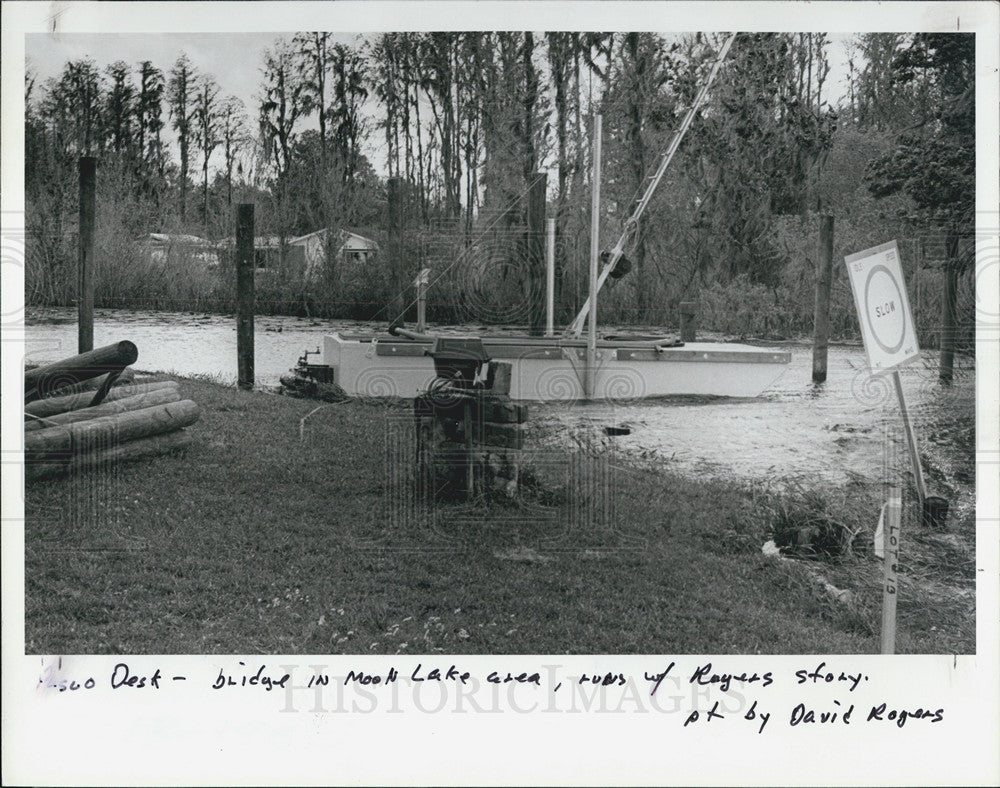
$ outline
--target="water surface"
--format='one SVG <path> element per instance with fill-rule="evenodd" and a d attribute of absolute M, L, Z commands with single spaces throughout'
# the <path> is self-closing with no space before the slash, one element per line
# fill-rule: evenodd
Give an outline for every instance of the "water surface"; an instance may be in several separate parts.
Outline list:
<path fill-rule="evenodd" d="M 822 479 L 836 484 L 852 478 L 881 479 L 887 428 L 894 432 L 893 452 L 905 452 L 896 397 L 889 376 L 869 376 L 862 346 L 831 346 L 827 382 L 815 387 L 811 381 L 811 346 L 788 342 L 792 360 L 782 377 L 760 397 L 746 400 L 704 399 L 645 400 L 619 406 L 606 403 L 532 405 L 532 433 L 539 444 L 557 449 L 585 445 L 645 457 L 689 474 L 759 479 Z M 140 348 L 136 370 L 162 371 L 185 375 L 209 375 L 227 383 L 236 383 L 236 318 L 205 314 L 98 310 L 95 316 L 95 347 L 128 338 Z M 975 377 L 971 359 L 957 359 L 955 384 L 944 388 L 937 381 L 936 354 L 925 352 L 920 362 L 902 369 L 903 385 L 922 450 L 932 467 L 931 482 L 969 489 L 974 482 Z M 334 330 L 384 330 L 385 325 L 264 315 L 255 320 L 255 366 L 258 385 L 274 386 L 305 349 L 317 349 L 324 334 Z M 58 360 L 76 352 L 75 309 L 40 309 L 28 313 L 25 330 L 26 358 L 37 363 Z M 607 438 L 604 427 L 626 426 L 631 434 Z"/>

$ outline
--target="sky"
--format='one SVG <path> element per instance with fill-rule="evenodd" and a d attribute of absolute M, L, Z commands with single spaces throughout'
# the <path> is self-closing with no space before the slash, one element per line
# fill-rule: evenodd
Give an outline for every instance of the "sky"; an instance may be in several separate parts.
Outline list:
<path fill-rule="evenodd" d="M 61 73 L 66 62 L 86 57 L 93 59 L 101 70 L 114 61 L 123 60 L 133 66 L 147 58 L 166 74 L 182 51 L 186 53 L 198 71 L 212 74 L 220 87 L 220 96 L 234 95 L 244 102 L 251 122 L 255 118 L 260 89 L 264 52 L 280 38 L 291 38 L 291 33 L 190 33 L 131 33 L 27 34 L 26 39 L 26 59 L 30 70 L 37 76 L 39 85 Z M 852 36 L 848 34 L 831 34 L 827 53 L 831 69 L 823 97 L 834 105 L 844 95 L 847 75 L 845 42 Z M 380 134 L 371 134 L 364 152 L 378 172 L 383 172 L 386 155 L 385 144 Z M 333 36 L 337 43 L 358 46 L 366 39 L 361 34 L 339 33 Z M 301 122 L 300 129 L 315 128 L 317 122 L 314 116 Z M 168 124 L 164 134 L 169 144 L 173 144 L 173 133 Z M 371 100 L 367 111 L 375 112 Z"/>

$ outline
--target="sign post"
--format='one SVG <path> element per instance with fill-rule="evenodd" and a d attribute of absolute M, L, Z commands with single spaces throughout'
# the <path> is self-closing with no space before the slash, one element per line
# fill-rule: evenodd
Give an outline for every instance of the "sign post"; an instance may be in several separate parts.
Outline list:
<path fill-rule="evenodd" d="M 902 415 L 908 448 L 921 506 L 927 498 L 926 489 L 914 431 L 910 420 L 898 367 L 919 358 L 919 348 L 900 263 L 897 243 L 893 241 L 849 256 L 845 258 L 869 365 L 873 373 L 891 372 Z"/>

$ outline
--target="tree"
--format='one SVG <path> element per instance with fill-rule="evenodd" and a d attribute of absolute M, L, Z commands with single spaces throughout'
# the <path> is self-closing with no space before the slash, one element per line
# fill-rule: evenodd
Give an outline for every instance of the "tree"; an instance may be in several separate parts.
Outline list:
<path fill-rule="evenodd" d="M 259 115 L 260 130 L 267 157 L 274 166 L 279 182 L 290 166 L 292 146 L 294 142 L 296 122 L 305 114 L 310 101 L 295 50 L 289 42 L 280 40 L 265 53 L 264 84 L 264 94 L 261 101 Z"/>
<path fill-rule="evenodd" d="M 555 96 L 557 152 L 557 216 L 561 213 L 567 197 L 567 185 L 571 164 L 568 154 L 568 138 L 570 115 L 570 97 L 572 89 L 571 79 L 574 62 L 573 54 L 578 46 L 579 33 L 546 33 L 548 63 Z"/>
<path fill-rule="evenodd" d="M 117 153 L 122 153 L 131 148 L 133 139 L 133 129 L 136 118 L 135 89 L 131 81 L 131 69 L 124 61 L 117 61 L 108 66 L 106 72 L 111 84 L 106 96 L 105 105 L 106 121 L 110 138 L 111 148 Z"/>
<path fill-rule="evenodd" d="M 423 40 L 422 59 L 426 65 L 426 80 L 427 94 L 440 144 L 441 168 L 446 216 L 456 220 L 461 212 L 461 158 L 457 155 L 459 130 L 456 121 L 455 101 L 457 92 L 454 59 L 457 34 L 445 32 L 431 34 Z"/>
<path fill-rule="evenodd" d="M 335 137 L 338 157 L 344 183 L 349 185 L 356 178 L 360 163 L 360 147 L 364 134 L 363 123 L 361 117 L 361 107 L 368 95 L 365 85 L 364 61 L 357 51 L 342 44 L 336 44 L 333 49 L 331 61 L 333 77 L 333 95 L 330 107 L 330 118 L 335 126 Z"/>
<path fill-rule="evenodd" d="M 609 76 L 609 90 L 604 102 L 609 137 L 619 142 L 617 146 L 609 146 L 608 166 L 618 176 L 611 178 L 612 192 L 621 206 L 619 218 L 623 220 L 631 213 L 646 187 L 656 159 L 655 150 L 662 145 L 665 131 L 672 129 L 675 98 L 668 88 L 673 75 L 664 41 L 658 35 L 646 33 L 627 33 L 621 39 Z M 652 294 L 646 270 L 649 242 L 649 222 L 644 222 L 635 228 L 629 257 L 634 267 L 632 278 L 636 316 L 645 321 Z"/>
<path fill-rule="evenodd" d="M 303 113 L 308 116 L 315 110 L 318 116 L 321 165 L 324 173 L 328 164 L 327 125 L 328 116 L 327 107 L 327 82 L 331 56 L 331 47 L 330 32 L 311 32 L 296 35 L 293 40 L 294 45 L 298 47 L 301 66 L 303 93 Z"/>
<path fill-rule="evenodd" d="M 161 137 L 163 125 L 162 108 L 165 86 L 163 73 L 147 59 L 138 64 L 139 84 L 135 113 L 136 117 L 138 154 L 141 162 L 141 178 L 146 190 L 158 198 L 159 190 L 152 187 L 154 180 L 163 180 L 165 161 Z"/>
<path fill-rule="evenodd" d="M 259 109 L 259 128 L 265 159 L 273 168 L 275 176 L 273 181 L 280 243 L 279 255 L 283 265 L 285 256 L 285 240 L 295 213 L 295 206 L 291 204 L 288 175 L 293 163 L 292 153 L 297 135 L 296 124 L 304 114 L 309 101 L 305 84 L 302 77 L 301 63 L 297 58 L 294 46 L 288 40 L 278 40 L 273 47 L 265 53 L 264 90 Z"/>
<path fill-rule="evenodd" d="M 773 243 L 772 215 L 802 213 L 807 209 L 810 179 L 831 144 L 837 116 L 825 103 L 807 100 L 815 94 L 816 71 L 812 72 L 812 86 L 801 81 L 795 59 L 808 54 L 792 34 L 740 34 L 715 85 L 697 134 L 690 135 L 685 143 L 689 171 L 700 177 L 698 214 L 711 224 L 716 240 L 715 258 L 725 260 L 725 271 L 731 278 L 745 273 L 752 282 L 774 285 L 785 261 L 784 252 Z M 714 57 L 712 53 L 702 63 L 705 70 Z M 700 78 L 690 79 L 692 95 Z"/>
<path fill-rule="evenodd" d="M 400 48 L 401 34 L 388 33 L 380 35 L 370 47 L 369 55 L 372 65 L 369 74 L 369 79 L 376 95 L 381 103 L 384 111 L 384 118 L 381 124 L 384 131 L 387 150 L 387 174 L 390 178 L 400 175 L 399 144 L 399 135 L 401 122 L 402 106 L 408 99 L 406 95 L 401 95 L 402 81 L 401 76 L 408 71 L 402 60 Z"/>
<path fill-rule="evenodd" d="M 66 145 L 66 149 L 77 156 L 94 155 L 103 148 L 104 130 L 102 122 L 100 76 L 96 66 L 90 58 L 68 62 L 58 82 L 50 87 L 45 112 L 54 121 L 59 139 Z"/>
<path fill-rule="evenodd" d="M 971 265 L 971 256 L 959 254 L 960 239 L 971 235 L 974 225 L 975 195 L 975 34 L 943 33 L 916 34 L 909 45 L 900 51 L 892 65 L 895 82 L 904 88 L 921 80 L 933 90 L 933 104 L 917 123 L 899 135 L 895 149 L 873 163 L 866 177 L 872 194 L 879 198 L 903 192 L 913 200 L 920 219 L 943 230 L 946 240 L 946 254 L 939 378 L 949 383 L 953 376 L 953 359 L 957 328 L 957 279 Z"/>
<path fill-rule="evenodd" d="M 202 216 L 207 235 L 209 214 L 208 209 L 208 171 L 210 155 L 220 143 L 219 132 L 219 108 L 217 98 L 219 89 L 214 79 L 208 74 L 201 78 L 196 98 L 194 117 L 197 133 L 197 145 L 202 155 L 203 190 Z"/>
<path fill-rule="evenodd" d="M 247 117 L 243 102 L 235 96 L 230 96 L 222 104 L 219 114 L 219 131 L 224 157 L 225 178 L 227 199 L 227 206 L 232 206 L 232 196 L 233 174 L 239 152 L 248 140 Z"/>
<path fill-rule="evenodd" d="M 189 157 L 193 127 L 197 76 L 195 70 L 186 54 L 182 52 L 171 71 L 167 88 L 167 92 L 173 126 L 178 136 L 178 145 L 180 156 L 180 216 L 182 223 L 185 219 L 186 205 L 187 179 L 189 168 Z"/>
<path fill-rule="evenodd" d="M 897 33 L 868 33 L 858 35 L 853 42 L 861 58 L 862 67 L 855 73 L 852 62 L 851 85 L 851 120 L 861 127 L 883 130 L 908 125 L 912 105 L 910 91 L 900 91 L 901 86 L 894 78 L 892 65 L 904 43 L 904 35 Z"/>

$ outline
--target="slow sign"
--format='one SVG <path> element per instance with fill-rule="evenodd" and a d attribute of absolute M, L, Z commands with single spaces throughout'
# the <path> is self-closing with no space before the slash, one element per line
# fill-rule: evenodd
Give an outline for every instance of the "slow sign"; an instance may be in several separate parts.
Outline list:
<path fill-rule="evenodd" d="M 919 355 L 919 348 L 910 310 L 896 242 L 894 241 L 845 257 L 869 365 L 873 371 L 887 371 L 916 359 Z"/>

